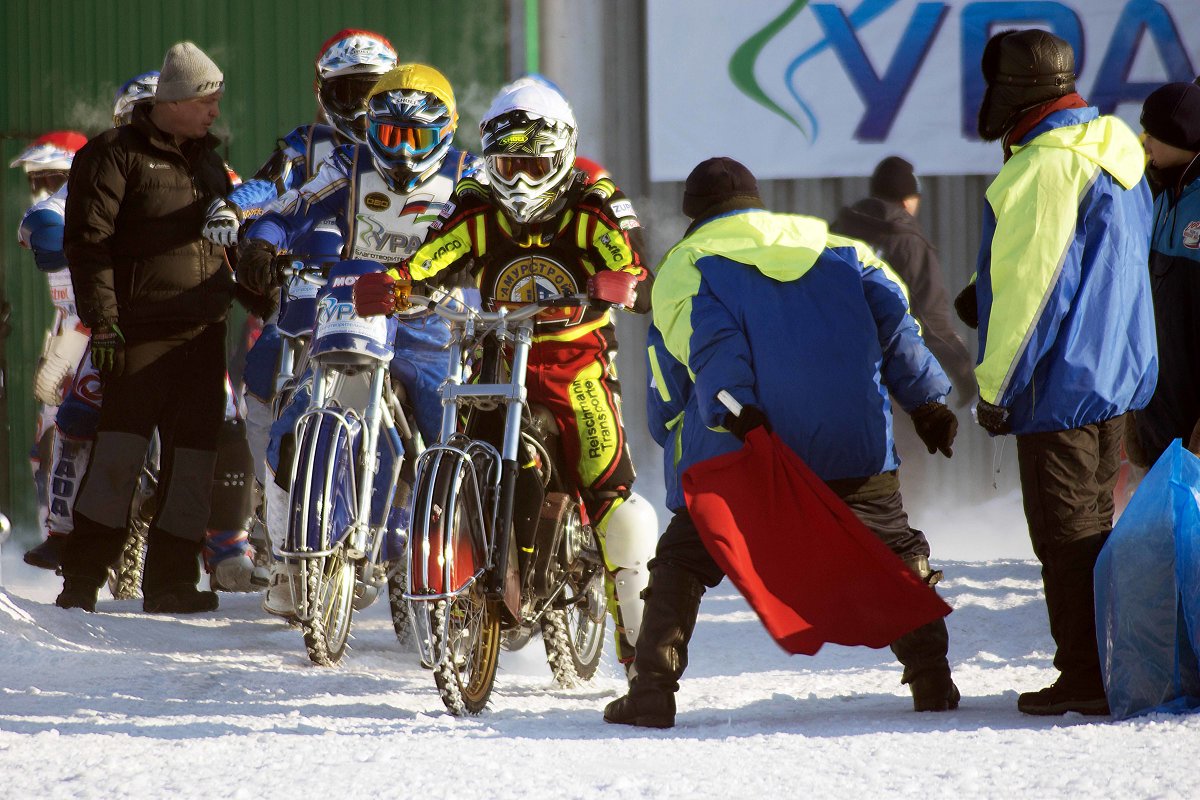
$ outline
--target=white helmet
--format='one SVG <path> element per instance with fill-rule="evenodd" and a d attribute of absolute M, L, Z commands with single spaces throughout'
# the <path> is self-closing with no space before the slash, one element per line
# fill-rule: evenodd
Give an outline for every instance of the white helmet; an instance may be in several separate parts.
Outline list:
<path fill-rule="evenodd" d="M 153 100 L 156 92 L 160 73 L 156 71 L 148 71 L 132 78 L 125 82 L 118 90 L 114 99 L 113 116 L 114 127 L 130 123 L 134 107 Z"/>
<path fill-rule="evenodd" d="M 553 84 L 535 77 L 524 77 L 502 88 L 483 118 L 480 127 L 485 160 L 485 172 L 494 194 L 508 216 L 519 224 L 542 222 L 557 213 L 566 188 L 573 174 L 577 139 L 577 125 L 571 106 Z"/>
<path fill-rule="evenodd" d="M 65 183 L 74 155 L 87 141 L 86 135 L 76 131 L 52 131 L 36 139 L 9 164 L 11 168 L 22 167 L 26 173 L 33 201 L 38 202 L 48 197 Z"/>
<path fill-rule="evenodd" d="M 380 34 L 364 30 L 346 29 L 337 33 L 323 44 L 315 62 L 315 86 L 318 102 L 328 122 L 344 137 L 362 144 L 366 143 L 367 119 L 367 97 L 375 82 L 397 65 L 397 53 L 388 39 Z"/>

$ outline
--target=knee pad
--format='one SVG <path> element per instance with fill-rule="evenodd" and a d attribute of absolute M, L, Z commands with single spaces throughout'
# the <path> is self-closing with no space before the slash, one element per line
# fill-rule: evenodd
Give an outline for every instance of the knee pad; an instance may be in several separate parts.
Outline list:
<path fill-rule="evenodd" d="M 615 506 L 601 523 L 605 559 L 610 570 L 638 567 L 644 569 L 647 562 L 653 557 L 659 536 L 657 515 L 652 505 L 637 493 L 631 493 L 629 497 Z"/>
<path fill-rule="evenodd" d="M 104 431 L 97 436 L 85 482 L 77 497 L 75 511 L 108 528 L 125 529 L 131 501 L 150 443 L 145 437 L 131 433 L 116 431 Z"/>
<path fill-rule="evenodd" d="M 612 586 L 620 612 L 620 621 L 628 641 L 635 646 L 642 619 L 643 602 L 642 594 L 649 582 L 648 562 L 654 557 L 659 532 L 656 512 L 651 504 L 639 495 L 632 494 L 613 509 L 604 522 L 603 541 L 606 564 L 611 574 Z"/>
<path fill-rule="evenodd" d="M 218 440 L 216 464 L 212 484 L 211 508 L 208 524 L 208 529 L 245 531 L 253 508 L 254 463 L 247 440 L 245 424 L 237 420 L 227 420 L 222 426 Z"/>

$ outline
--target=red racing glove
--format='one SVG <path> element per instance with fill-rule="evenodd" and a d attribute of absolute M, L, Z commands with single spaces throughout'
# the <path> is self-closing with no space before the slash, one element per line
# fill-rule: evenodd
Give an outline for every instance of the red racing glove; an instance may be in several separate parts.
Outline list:
<path fill-rule="evenodd" d="M 591 300 L 632 308 L 636 300 L 637 277 L 627 272 L 614 270 L 602 270 L 589 277 L 587 284 L 587 294 Z"/>
<path fill-rule="evenodd" d="M 411 283 L 407 276 L 407 270 L 403 267 L 394 267 L 390 271 L 364 274 L 356 280 L 353 290 L 353 299 L 356 313 L 361 317 L 383 315 L 391 316 L 397 309 L 408 308 L 407 297 Z M 400 272 L 400 280 L 393 278 L 391 271 Z"/>

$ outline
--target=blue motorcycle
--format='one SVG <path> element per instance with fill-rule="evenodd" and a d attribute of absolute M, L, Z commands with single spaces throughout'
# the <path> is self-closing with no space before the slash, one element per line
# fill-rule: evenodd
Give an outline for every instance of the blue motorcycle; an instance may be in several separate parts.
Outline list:
<path fill-rule="evenodd" d="M 310 659 L 319 666 L 337 664 L 346 649 L 354 611 L 368 606 L 392 583 L 393 620 L 399 634 L 407 627 L 408 603 L 402 599 L 407 513 L 396 489 L 405 455 L 404 442 L 414 442 L 413 427 L 403 403 L 402 388 L 388 377 L 398 320 L 379 317 L 361 318 L 354 311 L 352 292 L 358 276 L 380 269 L 376 261 L 350 260 L 331 265 L 325 278 L 309 268 L 293 267 L 285 272 L 320 287 L 315 296 L 315 325 L 307 352 L 308 370 L 296 389 L 310 394 L 305 409 L 294 422 L 285 538 L 278 554 L 290 567 L 296 619 L 302 631 Z"/>

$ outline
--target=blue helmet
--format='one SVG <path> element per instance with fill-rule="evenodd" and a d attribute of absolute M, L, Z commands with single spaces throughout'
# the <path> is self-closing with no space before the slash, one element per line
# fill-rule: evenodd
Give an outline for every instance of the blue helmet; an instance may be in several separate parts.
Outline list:
<path fill-rule="evenodd" d="M 152 101 L 156 92 L 160 73 L 156 71 L 148 71 L 132 78 L 127 81 L 118 89 L 114 99 L 113 116 L 114 127 L 130 123 L 134 107 L 143 103 Z"/>

